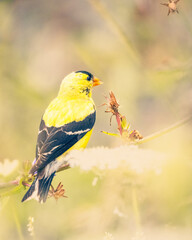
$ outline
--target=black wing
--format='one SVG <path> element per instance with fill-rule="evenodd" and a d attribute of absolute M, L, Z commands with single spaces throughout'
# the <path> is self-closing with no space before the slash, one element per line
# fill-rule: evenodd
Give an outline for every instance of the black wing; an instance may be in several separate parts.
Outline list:
<path fill-rule="evenodd" d="M 84 135 L 92 129 L 94 125 L 96 117 L 96 111 L 88 116 L 83 120 L 78 122 L 74 121 L 63 126 L 59 127 L 47 127 L 43 119 L 41 120 L 38 137 L 37 141 L 36 152 L 36 161 L 32 168 L 31 167 L 30 173 L 33 174 L 37 171 L 41 171 L 44 167 L 52 161 L 54 160 L 65 152 L 81 139 Z"/>

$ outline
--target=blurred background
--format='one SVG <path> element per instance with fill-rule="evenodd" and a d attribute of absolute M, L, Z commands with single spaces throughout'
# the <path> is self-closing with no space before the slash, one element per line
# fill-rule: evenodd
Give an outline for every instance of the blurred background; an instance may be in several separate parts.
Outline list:
<path fill-rule="evenodd" d="M 177 2 L 179 14 L 175 13 L 167 17 L 168 8 L 159 4 L 161 0 L 120 0 L 60 0 L 54 1 L 0 0 L 0 162 L 18 160 L 19 165 L 13 173 L 5 176 L 0 174 L 1 183 L 12 180 L 20 174 L 23 162 L 33 161 L 35 154 L 35 146 L 40 119 L 49 102 L 56 96 L 62 79 L 70 72 L 78 70 L 88 70 L 105 83 L 94 90 L 93 97 L 97 106 L 97 121 L 88 147 L 105 146 L 113 148 L 122 144 L 118 139 L 101 133 L 101 131 L 118 132 L 114 118 L 110 127 L 110 114 L 105 113 L 105 107 L 101 107 L 110 90 L 114 92 L 120 104 L 120 111 L 131 124 L 132 129 L 138 129 L 144 137 L 162 129 L 192 114 L 192 14 L 192 2 L 188 0 Z M 78 168 L 71 169 L 61 173 L 54 180 L 56 185 L 62 180 L 68 198 L 58 200 L 50 199 L 43 205 L 31 201 L 21 204 L 21 199 L 24 192 L 0 199 L 0 239 L 68 239 L 72 240 L 89 239 L 123 239 L 138 240 L 151 239 L 155 240 L 172 239 L 187 240 L 192 238 L 192 147 L 192 126 L 190 122 L 168 134 L 140 146 L 140 148 L 152 149 L 168 156 L 166 165 L 159 176 L 150 171 L 138 175 L 128 169 L 120 168 L 101 172 L 96 170 L 85 172 Z M 91 184 L 95 178 L 99 178 L 97 184 Z M 33 225 L 30 233 L 28 224 Z M 28 218 L 34 218 L 34 222 Z"/>

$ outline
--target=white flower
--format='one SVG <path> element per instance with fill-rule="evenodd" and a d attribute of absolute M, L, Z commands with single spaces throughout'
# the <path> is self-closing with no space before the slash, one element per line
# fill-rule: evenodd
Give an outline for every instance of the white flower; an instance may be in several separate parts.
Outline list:
<path fill-rule="evenodd" d="M 4 162 L 0 162 L 0 175 L 6 176 L 12 173 L 18 165 L 19 161 L 18 163 L 18 160 L 16 160 L 10 161 L 9 159 L 5 159 Z"/>
<path fill-rule="evenodd" d="M 30 236 L 34 236 L 34 224 L 33 226 L 34 222 L 34 217 L 31 217 L 31 215 L 28 219 L 28 221 L 27 228 L 30 235 Z"/>
<path fill-rule="evenodd" d="M 137 232 L 136 232 L 135 236 L 132 237 L 131 240 L 147 240 L 145 235 L 144 232 L 140 231 L 139 231 Z"/>
<path fill-rule="evenodd" d="M 120 211 L 118 207 L 116 207 L 113 212 L 114 215 L 116 215 L 121 218 L 127 218 L 127 216 L 123 213 Z"/>
<path fill-rule="evenodd" d="M 83 170 L 88 171 L 94 168 L 97 168 L 101 170 L 110 169 L 114 169 L 122 166 L 125 167 L 129 167 L 133 171 L 139 174 L 145 171 L 149 171 L 153 170 L 156 174 L 160 174 L 165 159 L 165 155 L 161 153 L 148 149 L 142 149 L 137 146 L 129 145 L 117 147 L 116 148 L 98 147 L 94 148 L 86 149 L 82 151 L 75 150 L 70 152 L 66 160 L 68 160 L 71 167 L 79 166 Z"/>
<path fill-rule="evenodd" d="M 98 181 L 98 177 L 94 177 L 93 181 L 92 182 L 92 186 L 96 186 L 96 185 Z"/>
<path fill-rule="evenodd" d="M 114 239 L 111 233 L 107 232 L 105 232 L 105 236 L 104 236 L 103 240 L 113 240 Z"/>

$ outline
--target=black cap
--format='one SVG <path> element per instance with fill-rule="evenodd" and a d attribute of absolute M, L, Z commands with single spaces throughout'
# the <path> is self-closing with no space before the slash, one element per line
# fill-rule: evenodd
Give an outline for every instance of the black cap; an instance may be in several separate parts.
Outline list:
<path fill-rule="evenodd" d="M 93 80 L 93 75 L 90 73 L 86 71 L 80 70 L 82 71 L 77 71 L 74 73 L 82 73 L 88 75 L 87 79 L 89 82 L 92 78 Z"/>

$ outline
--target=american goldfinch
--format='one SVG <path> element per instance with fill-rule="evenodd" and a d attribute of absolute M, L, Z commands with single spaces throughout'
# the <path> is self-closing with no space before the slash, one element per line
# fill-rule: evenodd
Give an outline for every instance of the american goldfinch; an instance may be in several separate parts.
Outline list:
<path fill-rule="evenodd" d="M 28 174 L 35 175 L 35 178 L 29 189 L 22 199 L 22 202 L 33 198 L 42 203 L 46 201 L 51 183 L 57 171 L 65 162 L 64 156 L 71 150 L 85 148 L 91 136 L 96 117 L 96 112 L 95 105 L 92 98 L 92 87 L 99 85 L 102 83 L 99 79 L 95 77 L 90 73 L 86 71 L 76 71 L 66 76 L 62 82 L 60 88 L 58 95 L 50 104 L 46 110 L 41 120 L 37 139 L 36 152 L 36 157 L 35 162 Z"/>

